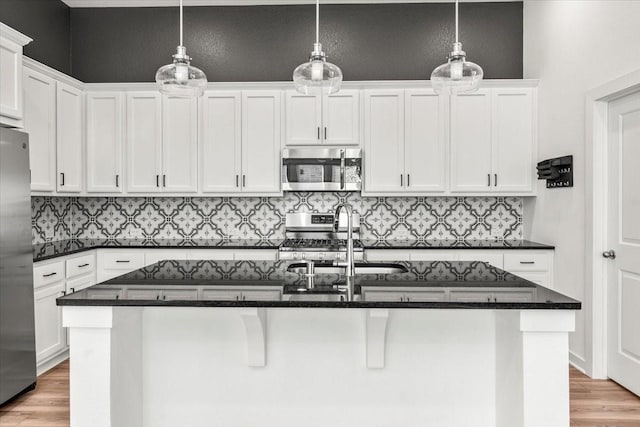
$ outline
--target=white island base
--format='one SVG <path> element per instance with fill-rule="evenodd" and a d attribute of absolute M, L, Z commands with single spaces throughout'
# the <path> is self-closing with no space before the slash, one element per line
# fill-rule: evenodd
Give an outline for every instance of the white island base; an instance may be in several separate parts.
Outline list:
<path fill-rule="evenodd" d="M 175 427 L 179 426 L 246 427 L 357 427 L 426 426 L 449 427 L 569 427 L 568 334 L 574 327 L 574 310 L 486 310 L 293 308 L 102 307 L 63 306 L 64 325 L 70 328 L 71 427 Z"/>

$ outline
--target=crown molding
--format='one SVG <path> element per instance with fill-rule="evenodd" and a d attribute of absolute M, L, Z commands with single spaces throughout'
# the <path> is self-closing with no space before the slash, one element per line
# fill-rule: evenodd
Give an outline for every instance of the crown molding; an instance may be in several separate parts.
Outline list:
<path fill-rule="evenodd" d="M 34 40 L 9 26 L 1 22 L 0 23 L 0 36 L 13 42 L 21 46 L 24 46 L 30 43 L 30 42 Z"/>
<path fill-rule="evenodd" d="M 64 73 L 54 69 L 33 59 L 23 55 L 23 66 L 33 70 L 37 71 L 51 78 L 56 80 L 67 84 L 80 90 L 86 90 L 86 84 L 81 81 L 74 78 Z"/>
<path fill-rule="evenodd" d="M 69 7 L 76 8 L 96 8 L 119 7 L 177 7 L 179 3 L 178 0 L 63 0 Z M 292 5 L 315 4 L 315 0 L 184 0 L 184 6 L 246 6 L 269 5 Z M 348 0 L 323 0 L 322 4 L 370 4 L 393 3 L 452 3 L 454 0 Z M 462 0 L 462 2 L 520 2 L 523 0 Z"/>

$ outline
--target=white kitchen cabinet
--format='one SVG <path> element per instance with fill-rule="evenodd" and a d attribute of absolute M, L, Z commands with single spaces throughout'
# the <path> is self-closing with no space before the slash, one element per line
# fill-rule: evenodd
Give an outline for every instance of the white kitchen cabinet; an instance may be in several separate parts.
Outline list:
<path fill-rule="evenodd" d="M 364 172 L 365 176 L 364 189 L 367 193 L 396 193 L 401 192 L 405 189 L 404 164 L 405 157 L 404 132 L 404 90 L 368 90 L 364 91 L 364 142 L 365 146 L 364 163 Z"/>
<path fill-rule="evenodd" d="M 24 67 L 23 72 L 24 106 L 24 129 L 29 135 L 29 145 L 31 180 L 31 191 L 52 192 L 56 190 L 56 84 L 55 80 L 37 71 Z"/>
<path fill-rule="evenodd" d="M 533 177 L 536 141 L 536 126 L 535 91 L 531 88 L 484 88 L 475 93 L 459 95 L 451 98 L 451 157 L 450 168 L 451 192 L 466 193 L 483 193 L 496 192 L 504 194 L 536 194 Z"/>
<path fill-rule="evenodd" d="M 359 145 L 360 121 L 360 111 L 359 106 L 360 94 L 359 90 L 344 89 L 335 94 L 329 95 L 304 95 L 292 90 L 286 92 L 285 98 L 286 145 L 316 145 L 321 144 L 347 146 L 345 145 Z"/>
<path fill-rule="evenodd" d="M 204 193 L 231 193 L 240 192 L 240 176 L 242 172 L 242 147 L 241 128 L 242 124 L 241 93 L 232 91 L 206 91 L 201 101 L 201 168 L 201 188 Z"/>
<path fill-rule="evenodd" d="M 162 114 L 161 95 L 157 90 L 147 92 L 135 92 L 127 93 L 126 106 L 126 146 L 127 168 L 126 173 L 127 191 L 133 193 L 156 193 L 161 191 L 160 180 L 162 161 Z"/>
<path fill-rule="evenodd" d="M 40 365 L 66 349 L 66 334 L 62 325 L 62 311 L 56 304 L 56 299 L 64 294 L 65 289 L 64 260 L 56 260 L 34 264 L 34 303 L 35 325 L 36 356 L 37 364 Z"/>
<path fill-rule="evenodd" d="M 190 98 L 181 98 L 164 96 L 162 100 L 162 181 L 163 191 L 169 192 L 192 193 L 197 192 L 198 174 L 198 143 L 197 120 L 197 100 Z"/>
<path fill-rule="evenodd" d="M 451 172 L 451 192 L 458 192 L 482 193 L 492 191 L 491 171 L 492 146 L 491 141 L 491 89 L 479 89 L 476 93 L 462 94 L 451 97 L 451 119 L 450 140 L 451 162 L 450 168 Z"/>
<path fill-rule="evenodd" d="M 87 154 L 86 158 L 87 192 L 110 193 L 121 193 L 123 188 L 122 180 L 123 112 L 123 95 L 119 92 L 92 92 L 86 94 L 86 138 Z"/>
<path fill-rule="evenodd" d="M 145 266 L 145 251 L 141 249 L 99 249 L 97 253 L 97 279 L 98 283 L 105 281 L 136 270 Z"/>
<path fill-rule="evenodd" d="M 63 193 L 80 193 L 83 189 L 83 164 L 84 143 L 83 132 L 83 91 L 64 83 L 56 82 L 56 129 L 58 186 L 57 191 Z"/>
<path fill-rule="evenodd" d="M 26 36 L 6 25 L 0 22 L 0 125 L 11 127 L 23 127 L 23 74 L 22 70 L 23 56 L 23 47 L 33 40 Z"/>
<path fill-rule="evenodd" d="M 281 191 L 281 167 L 280 163 L 281 135 L 281 91 L 245 91 L 242 95 L 242 169 L 241 186 L 242 192 L 255 193 L 271 193 L 276 194 Z"/>

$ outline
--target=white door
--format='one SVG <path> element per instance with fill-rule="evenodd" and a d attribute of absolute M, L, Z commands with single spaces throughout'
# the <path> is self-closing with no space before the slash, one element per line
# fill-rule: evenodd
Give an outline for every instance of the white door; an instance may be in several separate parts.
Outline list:
<path fill-rule="evenodd" d="M 241 158 L 241 92 L 207 91 L 202 98 L 201 131 L 201 152 L 202 192 L 227 193 L 240 192 Z"/>
<path fill-rule="evenodd" d="M 451 192 L 490 192 L 493 181 L 491 175 L 491 89 L 481 89 L 475 93 L 451 96 L 451 160 L 450 165 L 451 173 Z"/>
<path fill-rule="evenodd" d="M 492 96 L 492 142 L 493 190 L 503 193 L 513 192 L 520 193 L 533 191 L 534 175 L 534 123 L 535 117 L 533 89 L 525 88 L 523 89 L 493 89 Z"/>
<path fill-rule="evenodd" d="M 157 192 L 161 191 L 160 183 L 162 153 L 161 100 L 160 93 L 156 91 L 148 92 L 133 92 L 127 94 L 126 111 L 126 151 L 127 165 L 126 176 L 128 192 L 139 193 Z"/>
<path fill-rule="evenodd" d="M 107 92 L 87 93 L 86 104 L 87 183 L 87 192 L 122 193 L 122 143 L 123 139 L 122 120 L 122 94 L 118 92 L 113 93 Z"/>
<path fill-rule="evenodd" d="M 285 106 L 286 110 L 285 118 L 286 124 L 286 145 L 316 145 L 321 143 L 322 139 L 321 131 L 322 115 L 322 96 L 304 95 L 292 90 L 286 92 L 286 102 Z"/>
<path fill-rule="evenodd" d="M 636 394 L 640 396 L 640 186 L 640 91 L 609 103 L 608 166 L 608 249 L 615 251 L 615 258 L 608 258 L 608 376 Z"/>
<path fill-rule="evenodd" d="M 243 92 L 242 103 L 242 171 L 241 184 L 243 192 L 262 193 L 279 193 L 281 184 L 280 164 L 281 132 L 281 100 L 279 91 L 253 91 Z"/>
<path fill-rule="evenodd" d="M 24 130 L 29 133 L 30 164 L 31 174 L 31 190 L 53 192 L 56 188 L 56 88 L 54 80 L 38 72 L 25 67 L 23 71 L 24 97 Z"/>
<path fill-rule="evenodd" d="M 83 173 L 83 114 L 82 91 L 65 84 L 57 82 L 57 117 L 56 121 L 57 137 L 57 160 L 58 182 L 58 192 L 78 192 L 82 191 Z"/>
<path fill-rule="evenodd" d="M 346 89 L 331 95 L 325 95 L 323 98 L 323 118 L 322 137 L 324 144 L 339 145 L 360 145 L 360 110 L 359 106 L 360 102 L 359 90 L 350 90 Z"/>
<path fill-rule="evenodd" d="M 365 175 L 364 190 L 368 193 L 391 193 L 404 191 L 406 181 L 404 170 L 404 90 L 366 90 L 364 94 L 364 141 L 365 145 L 364 162 L 364 169 Z"/>
<path fill-rule="evenodd" d="M 437 95 L 431 90 L 406 90 L 405 95 L 405 171 L 407 175 L 406 182 L 407 191 L 420 193 L 425 192 L 444 192 L 446 188 L 446 155 L 448 124 L 447 104 L 446 97 Z"/>
<path fill-rule="evenodd" d="M 197 99 L 170 97 L 164 96 L 162 104 L 162 139 L 163 143 L 162 150 L 163 175 L 162 180 L 163 189 L 167 192 L 197 192 L 198 160 L 197 103 Z"/>

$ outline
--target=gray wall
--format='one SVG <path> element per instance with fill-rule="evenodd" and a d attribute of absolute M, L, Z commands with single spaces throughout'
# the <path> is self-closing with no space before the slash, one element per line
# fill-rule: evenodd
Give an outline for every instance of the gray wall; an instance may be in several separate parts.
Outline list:
<path fill-rule="evenodd" d="M 0 0 L 0 21 L 32 38 L 32 42 L 25 47 L 24 53 L 34 59 L 67 74 L 71 74 L 71 32 L 70 9 L 60 0 Z"/>
<path fill-rule="evenodd" d="M 426 79 L 435 67 L 444 61 L 454 38 L 454 7 L 452 3 L 428 3 L 422 4 L 321 5 L 321 40 L 330 60 L 341 67 L 346 80 Z M 292 6 L 214 7 L 189 7 L 185 9 L 185 43 L 194 65 L 203 69 L 211 81 L 290 81 L 293 69 L 308 57 L 314 38 L 314 5 Z M 132 82 L 153 81 L 157 67 L 169 63 L 178 43 L 178 8 L 72 8 L 71 12 L 72 32 L 72 68 L 74 77 L 86 82 Z M 486 78 L 522 78 L 523 68 L 522 42 L 523 26 L 523 2 L 465 3 L 460 5 L 460 37 L 469 60 L 479 63 L 484 69 Z"/>

